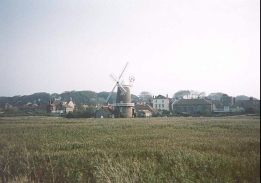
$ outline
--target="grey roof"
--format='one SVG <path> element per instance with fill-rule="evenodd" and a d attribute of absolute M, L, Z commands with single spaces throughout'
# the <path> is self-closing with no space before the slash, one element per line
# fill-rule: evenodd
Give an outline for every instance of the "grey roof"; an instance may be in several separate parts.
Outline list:
<path fill-rule="evenodd" d="M 211 102 L 207 100 L 203 99 L 182 99 L 178 100 L 175 104 L 174 102 L 174 105 L 211 105 Z"/>
<path fill-rule="evenodd" d="M 109 106 L 103 106 L 98 110 L 103 109 L 110 115 L 114 113 L 114 110 Z"/>
<path fill-rule="evenodd" d="M 167 98 L 161 95 L 159 95 L 154 98 L 156 99 L 167 99 Z"/>
<path fill-rule="evenodd" d="M 149 110 L 151 113 L 156 114 L 157 114 L 157 110 L 147 104 L 143 105 L 135 105 L 134 107 L 137 111 L 140 110 Z"/>

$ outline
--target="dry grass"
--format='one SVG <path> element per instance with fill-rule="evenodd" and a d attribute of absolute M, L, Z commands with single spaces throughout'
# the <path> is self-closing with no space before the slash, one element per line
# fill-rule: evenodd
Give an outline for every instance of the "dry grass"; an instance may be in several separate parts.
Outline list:
<path fill-rule="evenodd" d="M 48 117 L 10 117 L 8 118 L 0 118 L 0 174 L 2 182 L 131 182 L 260 182 L 260 117 L 193 118 L 183 118 L 105 119 L 71 119 Z"/>

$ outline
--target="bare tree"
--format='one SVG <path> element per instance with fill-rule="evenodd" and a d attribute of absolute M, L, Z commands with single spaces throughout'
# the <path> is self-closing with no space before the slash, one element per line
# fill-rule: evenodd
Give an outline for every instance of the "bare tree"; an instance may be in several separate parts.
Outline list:
<path fill-rule="evenodd" d="M 140 98 L 141 99 L 148 102 L 149 101 L 152 99 L 152 94 L 151 93 L 146 91 L 142 91 L 139 96 Z"/>
<path fill-rule="evenodd" d="M 177 92 L 173 95 L 173 98 L 178 99 L 186 98 L 186 99 L 201 98 L 207 95 L 206 94 L 203 90 L 203 92 L 199 92 L 195 90 L 181 90 Z"/>

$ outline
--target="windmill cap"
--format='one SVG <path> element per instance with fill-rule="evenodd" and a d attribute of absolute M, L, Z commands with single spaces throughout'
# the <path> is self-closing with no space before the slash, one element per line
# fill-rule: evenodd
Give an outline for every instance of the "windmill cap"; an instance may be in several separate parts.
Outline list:
<path fill-rule="evenodd" d="M 122 80 L 121 85 L 124 86 L 130 86 L 130 84 L 125 82 L 126 81 Z"/>

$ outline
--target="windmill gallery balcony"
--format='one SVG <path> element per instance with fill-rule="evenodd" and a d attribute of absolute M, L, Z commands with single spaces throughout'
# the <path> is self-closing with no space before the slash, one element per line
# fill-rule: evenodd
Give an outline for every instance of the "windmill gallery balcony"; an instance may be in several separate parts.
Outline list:
<path fill-rule="evenodd" d="M 112 105 L 115 107 L 133 107 L 134 105 L 134 103 L 113 103 Z"/>

